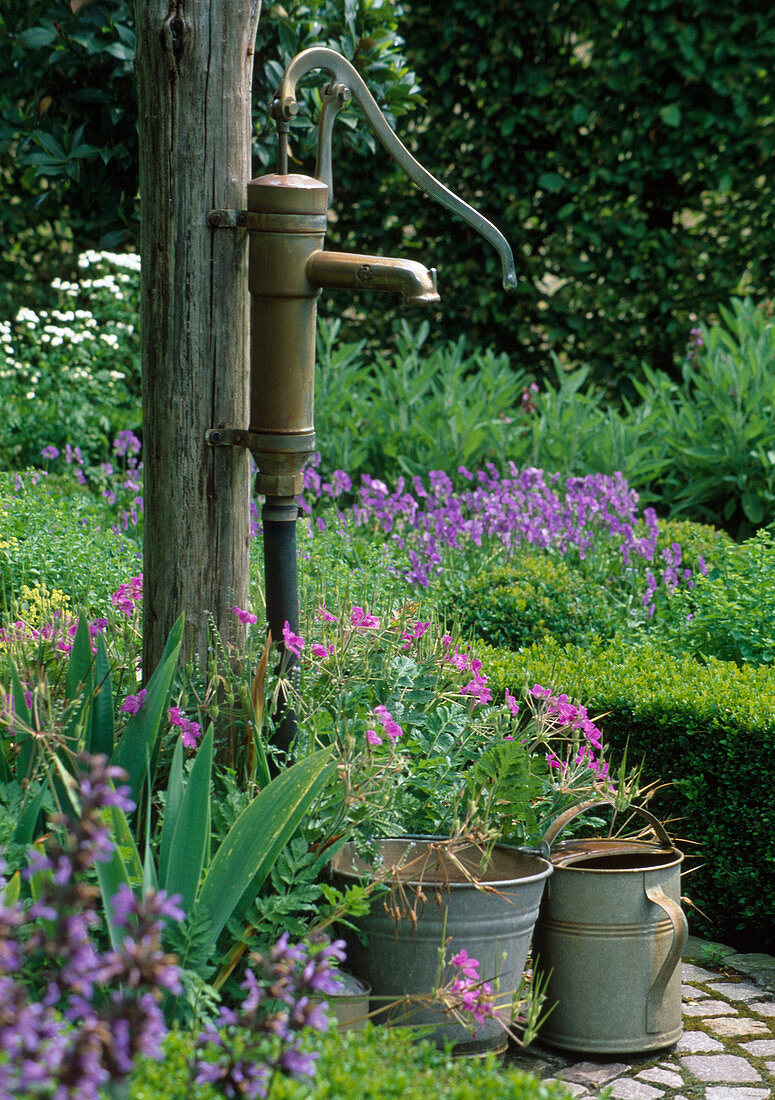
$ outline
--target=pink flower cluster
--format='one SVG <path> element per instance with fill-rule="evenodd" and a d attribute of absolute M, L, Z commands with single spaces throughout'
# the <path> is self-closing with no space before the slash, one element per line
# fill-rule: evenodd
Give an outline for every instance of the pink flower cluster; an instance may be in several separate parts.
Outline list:
<path fill-rule="evenodd" d="M 187 748 L 196 748 L 198 740 L 201 735 L 201 728 L 200 724 L 187 718 L 183 710 L 179 706 L 174 706 L 168 709 L 168 718 L 171 725 L 180 729 L 183 745 Z"/>
<path fill-rule="evenodd" d="M 470 1013 L 479 1024 L 484 1024 L 486 1019 L 495 1015 L 494 997 L 491 984 L 481 979 L 478 972 L 479 961 L 469 956 L 464 948 L 452 958 L 451 962 L 458 970 L 458 975 L 452 984 L 449 991 L 459 999 L 459 1007 L 462 1011 Z"/>
<path fill-rule="evenodd" d="M 143 576 L 141 574 L 131 578 L 129 582 L 120 586 L 117 591 L 112 594 L 111 601 L 114 607 L 130 616 L 134 613 L 136 604 L 143 599 Z"/>
<path fill-rule="evenodd" d="M 453 654 L 443 659 L 460 671 L 469 671 L 473 674 L 473 678 L 461 688 L 461 693 L 470 695 L 475 699 L 475 704 L 484 705 L 492 702 L 492 695 L 488 685 L 488 678 L 482 670 L 482 663 L 480 659 L 471 657 L 469 653 L 461 653 L 456 645 Z M 444 635 L 442 640 L 446 648 L 450 648 L 452 640 L 449 635 Z"/>
<path fill-rule="evenodd" d="M 379 618 L 366 612 L 364 609 L 358 606 L 354 606 L 351 610 L 351 622 L 356 630 L 380 629 L 380 622 Z"/>
<path fill-rule="evenodd" d="M 54 649 L 64 653 L 71 653 L 73 646 L 72 641 L 78 629 L 78 620 L 66 615 L 57 609 L 53 614 L 51 623 L 43 623 L 39 629 L 32 628 L 22 620 L 12 622 L 8 630 L 0 630 L 0 643 L 7 646 L 13 642 L 38 641 L 53 643 Z M 87 624 L 92 642 L 92 652 L 96 652 L 94 638 L 108 626 L 108 619 L 98 618 Z"/>
<path fill-rule="evenodd" d="M 373 712 L 379 723 L 383 728 L 390 741 L 394 744 L 403 734 L 403 730 L 385 706 L 380 704 L 374 708 Z M 379 745 L 383 743 L 383 738 L 373 729 L 366 730 L 366 740 L 371 745 Z"/>
<path fill-rule="evenodd" d="M 585 707 L 571 704 L 566 694 L 553 695 L 551 689 L 535 684 L 531 690 L 531 694 L 536 698 L 543 699 L 545 703 L 545 712 L 548 717 L 556 718 L 558 724 L 580 732 L 584 735 L 587 742 L 595 749 L 600 749 L 602 745 L 602 733 L 590 718 Z"/>
<path fill-rule="evenodd" d="M 425 622 L 417 621 L 411 631 L 407 625 L 402 635 L 402 649 L 410 649 L 414 641 L 418 640 L 423 637 L 430 627 L 430 622 Z"/>
<path fill-rule="evenodd" d="M 283 627 L 283 641 L 286 651 L 290 652 L 299 657 L 301 656 L 301 651 L 306 641 L 300 636 L 293 632 L 287 619 Z"/>
<path fill-rule="evenodd" d="M 247 624 L 253 624 L 257 623 L 257 616 L 249 611 L 242 609 L 235 605 L 231 607 L 231 610 L 240 623 Z"/>
<path fill-rule="evenodd" d="M 599 780 L 607 780 L 609 773 L 609 766 L 607 762 L 601 762 L 595 754 L 602 749 L 602 732 L 589 717 L 587 710 L 584 706 L 572 704 L 566 694 L 553 695 L 551 689 L 534 683 L 531 694 L 536 698 L 544 701 L 546 716 L 555 720 L 558 725 L 582 733 L 586 743 L 578 751 L 573 762 L 588 767 Z M 553 751 L 547 754 L 547 762 L 550 768 L 564 772 L 567 766 Z"/>

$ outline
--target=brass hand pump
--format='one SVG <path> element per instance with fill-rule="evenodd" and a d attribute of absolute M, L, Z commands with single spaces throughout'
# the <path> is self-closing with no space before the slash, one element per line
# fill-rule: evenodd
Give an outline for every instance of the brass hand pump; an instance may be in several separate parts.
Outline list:
<path fill-rule="evenodd" d="M 497 249 L 501 259 L 504 289 L 517 287 L 513 256 L 507 241 L 496 227 L 437 180 L 412 156 L 391 129 L 367 87 L 351 63 L 330 48 L 313 47 L 298 54 L 288 66 L 271 108 L 278 130 L 278 171 L 250 181 L 247 187 L 247 211 L 238 213 L 235 224 L 246 226 L 249 234 L 249 286 L 251 297 L 251 417 L 249 431 L 212 430 L 207 434 L 210 444 L 235 443 L 248 446 L 258 466 L 255 490 L 266 497 L 263 513 L 267 618 L 273 640 L 281 642 L 286 621 L 295 633 L 298 629 L 295 522 L 298 514 L 296 498 L 302 490 L 302 470 L 309 454 L 315 450 L 314 413 L 314 378 L 317 299 L 322 287 L 399 291 L 407 304 L 438 302 L 435 270 L 405 259 L 324 251 L 328 209 L 333 198 L 332 133 L 337 112 L 354 97 L 383 146 L 414 183 L 476 230 Z M 314 177 L 288 172 L 287 142 L 288 122 L 297 114 L 296 83 L 313 69 L 323 69 L 333 78 L 323 91 L 323 107 L 319 121 L 317 162 Z M 294 716 L 288 711 L 274 742 L 286 750 L 295 736 Z M 211 225 L 225 224 L 212 217 Z"/>

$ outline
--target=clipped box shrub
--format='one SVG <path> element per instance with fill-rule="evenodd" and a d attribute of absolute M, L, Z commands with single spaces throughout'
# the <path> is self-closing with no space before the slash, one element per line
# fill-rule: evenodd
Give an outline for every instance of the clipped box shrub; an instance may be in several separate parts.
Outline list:
<path fill-rule="evenodd" d="M 591 647 L 565 646 L 549 640 L 518 653 L 492 650 L 479 653 L 494 691 L 539 682 L 583 701 L 591 715 L 601 715 L 599 723 L 615 757 L 627 752 L 628 765 L 643 761 L 643 783 L 658 783 L 649 806 L 666 823 L 686 852 L 692 873 L 684 879 L 684 891 L 696 908 L 689 911 L 693 930 L 746 950 L 775 951 L 775 763 L 775 668 L 743 666 L 710 658 L 704 666 L 687 654 L 676 656 L 652 645 L 635 647 L 619 640 Z"/>
<path fill-rule="evenodd" d="M 521 555 L 507 565 L 490 568 L 479 572 L 461 587 L 459 607 L 462 630 L 469 630 L 492 645 L 517 648 L 538 642 L 549 636 L 570 643 L 578 643 L 591 635 L 612 636 L 620 618 L 606 600 L 605 590 L 600 584 L 589 581 L 582 573 L 561 559 L 542 554 Z"/>
<path fill-rule="evenodd" d="M 332 1033 L 319 1039 L 310 1038 L 310 1046 L 321 1050 L 315 1078 L 311 1081 L 276 1078 L 270 1091 L 271 1100 L 382 1100 L 393 1097 L 405 1100 L 532 1100 L 568 1100 L 569 1092 L 561 1084 L 543 1082 L 523 1071 L 503 1065 L 492 1055 L 476 1060 L 454 1059 L 426 1041 L 413 1044 L 409 1030 L 367 1026 L 363 1032 Z M 128 1100 L 214 1100 L 219 1094 L 209 1085 L 190 1086 L 188 1065 L 193 1045 L 190 1036 L 173 1032 L 165 1043 L 165 1061 L 158 1063 L 147 1060 L 138 1063 L 128 1093 Z"/>

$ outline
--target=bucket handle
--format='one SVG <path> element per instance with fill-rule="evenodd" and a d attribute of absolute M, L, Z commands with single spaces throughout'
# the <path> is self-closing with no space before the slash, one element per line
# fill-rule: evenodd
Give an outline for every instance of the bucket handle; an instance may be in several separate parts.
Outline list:
<path fill-rule="evenodd" d="M 658 1017 L 667 984 L 680 960 L 688 933 L 688 926 L 686 917 L 678 903 L 666 895 L 660 886 L 656 885 L 645 890 L 646 897 L 664 911 L 671 923 L 673 931 L 673 940 L 667 956 L 649 992 L 647 1001 L 646 1024 L 648 1033 L 656 1033 L 662 1030 Z"/>
<path fill-rule="evenodd" d="M 546 844 L 550 850 L 553 842 L 568 823 L 587 810 L 604 806 L 616 806 L 611 799 L 598 799 L 585 802 L 566 811 L 553 821 L 544 834 L 541 844 Z M 662 847 L 668 849 L 673 849 L 673 844 L 664 827 L 658 819 L 648 811 L 641 807 L 633 806 L 629 808 L 646 819 L 656 835 Z"/>

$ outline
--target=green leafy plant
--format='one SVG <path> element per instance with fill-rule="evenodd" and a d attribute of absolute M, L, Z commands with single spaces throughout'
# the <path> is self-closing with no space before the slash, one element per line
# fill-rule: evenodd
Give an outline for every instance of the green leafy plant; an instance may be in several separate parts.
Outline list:
<path fill-rule="evenodd" d="M 526 553 L 518 555 L 509 565 L 480 570 L 458 591 L 461 627 L 474 633 L 492 645 L 516 648 L 536 642 L 550 635 L 564 642 L 576 643 L 591 635 L 609 636 L 623 623 L 621 611 L 598 578 L 590 579 L 579 569 L 556 557 Z"/>
<path fill-rule="evenodd" d="M 550 349 L 567 365 L 589 364 L 595 381 L 631 396 L 643 362 L 677 377 L 692 317 L 714 315 L 718 304 L 744 289 L 756 296 L 769 293 L 774 233 L 769 215 L 773 152 L 767 104 L 773 85 L 767 58 L 772 15 L 750 0 L 734 9 L 734 34 L 726 10 L 700 0 L 689 24 L 668 0 L 602 6 L 583 0 L 550 9 L 540 1 L 505 9 L 500 0 L 486 0 L 473 6 L 461 0 L 440 7 L 431 0 L 418 0 L 407 6 L 399 27 L 406 40 L 406 56 L 427 96 L 423 114 L 410 117 L 402 132 L 418 159 L 499 225 L 514 248 L 520 282 L 515 299 L 500 294 L 497 257 L 476 234 L 465 232 L 438 204 L 422 203 L 390 165 L 366 186 L 354 171 L 343 182 L 336 199 L 349 214 L 342 222 L 342 247 L 436 259 L 443 304 L 433 312 L 433 340 L 461 334 L 515 353 L 528 370 L 545 373 Z M 363 324 L 384 329 L 384 318 L 364 308 Z"/>
<path fill-rule="evenodd" d="M 0 433 L 0 467 L 17 469 L 40 464 L 44 450 L 63 450 L 66 445 L 78 448 L 87 467 L 107 460 L 109 446 L 119 431 L 140 426 L 139 334 L 137 328 L 139 260 L 132 256 L 87 252 L 79 258 L 81 278 L 69 283 L 56 278 L 51 292 L 52 308 L 38 312 L 22 306 L 11 319 L 0 320 L 0 398 L 6 413 Z"/>
<path fill-rule="evenodd" d="M 426 473 L 430 467 L 456 471 L 460 465 L 476 466 L 512 455 L 526 424 L 520 402 L 529 378 L 504 355 L 469 348 L 464 338 L 443 347 L 432 348 L 427 343 L 430 329 L 427 321 L 414 328 L 403 320 L 394 334 L 391 351 L 367 354 L 364 342 L 340 342 L 341 321 L 322 321 L 319 328 L 316 414 L 324 472 L 336 467 L 367 470 L 371 476 L 386 478 Z"/>
<path fill-rule="evenodd" d="M 775 620 L 775 537 L 770 530 L 762 530 L 740 545 L 730 544 L 716 559 L 716 566 L 704 576 L 698 576 L 694 587 L 688 591 L 676 592 L 669 600 L 669 616 L 659 626 L 668 646 L 676 652 L 688 652 L 703 659 L 710 657 L 739 664 L 768 665 L 775 663 L 775 636 L 772 631 Z"/>
<path fill-rule="evenodd" d="M 665 376 L 644 367 L 644 379 L 637 382 L 637 389 L 662 442 L 662 455 L 653 475 L 661 496 L 670 503 L 673 515 L 687 515 L 698 521 L 720 524 L 737 537 L 744 537 L 775 515 L 775 451 L 772 447 L 775 418 L 772 377 L 775 361 L 775 327 L 771 302 L 756 303 L 751 299 L 733 298 L 730 307 L 719 306 L 720 322 L 712 325 L 702 324 L 692 330 L 692 342 L 684 362 L 680 386 Z"/>
<path fill-rule="evenodd" d="M 366 852 L 379 838 L 410 833 L 451 836 L 475 834 L 486 843 L 497 839 L 521 842 L 539 836 L 545 819 L 574 802 L 609 789 L 608 766 L 600 760 L 601 742 L 585 711 L 551 699 L 544 703 L 534 695 L 494 703 L 483 666 L 433 622 L 416 619 L 411 608 L 378 616 L 360 607 L 334 606 L 330 592 L 327 604 L 318 608 L 306 641 L 289 635 L 293 651 L 302 653 L 301 679 L 296 683 L 285 677 L 267 682 L 270 699 L 287 692 L 298 718 L 300 744 L 332 745 L 340 777 L 307 826 L 318 846 L 344 835 Z"/>

